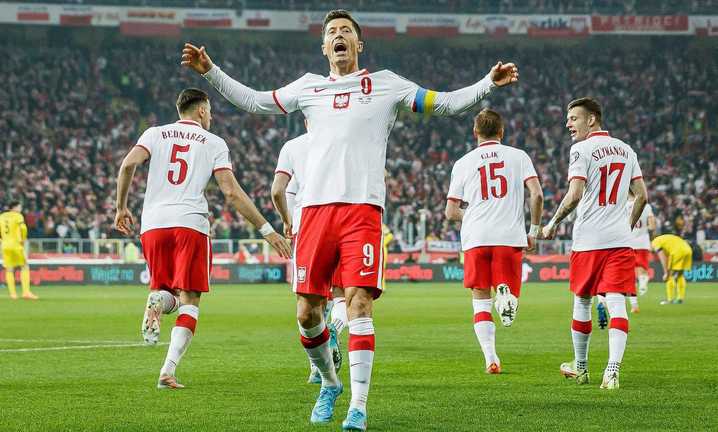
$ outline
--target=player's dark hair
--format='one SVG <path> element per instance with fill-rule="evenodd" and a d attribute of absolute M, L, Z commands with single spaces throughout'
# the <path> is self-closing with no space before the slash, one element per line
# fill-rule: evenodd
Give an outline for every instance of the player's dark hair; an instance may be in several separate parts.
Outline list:
<path fill-rule="evenodd" d="M 345 18 L 351 21 L 358 36 L 359 40 L 361 40 L 361 29 L 359 25 L 349 12 L 343 9 L 336 9 L 328 12 L 324 19 L 322 30 L 321 34 L 323 39 L 327 24 L 331 21 L 335 19 Z"/>
<path fill-rule="evenodd" d="M 176 104 L 179 113 L 182 114 L 190 111 L 196 107 L 200 103 L 209 101 L 209 97 L 207 93 L 199 89 L 195 88 L 188 88 L 181 91 L 178 97 Z"/>
<path fill-rule="evenodd" d="M 476 135 L 485 138 L 499 138 L 501 131 L 504 127 L 502 118 L 498 112 L 488 109 L 484 109 L 475 116 L 474 121 L 474 131 Z"/>
<path fill-rule="evenodd" d="M 601 123 L 602 117 L 602 110 L 601 106 L 598 101 L 590 97 L 582 97 L 574 100 L 569 103 L 567 109 L 569 110 L 575 107 L 581 107 L 585 109 L 589 114 L 593 114 L 595 116 L 598 123 Z"/>
<path fill-rule="evenodd" d="M 13 200 L 9 202 L 8 207 L 9 208 L 11 209 L 21 204 L 22 203 L 18 200 Z"/>

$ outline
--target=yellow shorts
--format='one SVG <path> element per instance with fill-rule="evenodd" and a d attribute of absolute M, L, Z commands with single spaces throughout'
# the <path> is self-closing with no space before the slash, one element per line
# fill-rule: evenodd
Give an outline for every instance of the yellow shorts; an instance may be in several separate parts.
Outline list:
<path fill-rule="evenodd" d="M 692 266 L 692 253 L 689 253 L 670 257 L 670 270 L 681 271 L 686 271 L 691 270 Z"/>
<path fill-rule="evenodd" d="M 24 252 L 24 248 L 12 248 L 8 249 L 2 249 L 3 263 L 3 267 L 8 268 L 21 267 L 25 265 L 26 261 Z"/>

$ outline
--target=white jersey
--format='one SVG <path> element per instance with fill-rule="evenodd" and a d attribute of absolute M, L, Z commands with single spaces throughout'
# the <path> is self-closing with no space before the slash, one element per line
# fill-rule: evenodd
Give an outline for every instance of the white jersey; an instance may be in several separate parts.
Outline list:
<path fill-rule="evenodd" d="M 522 150 L 501 144 L 497 141 L 486 141 L 457 161 L 452 170 L 448 199 L 467 202 L 461 228 L 461 244 L 464 251 L 481 246 L 504 246 L 527 247 L 527 236 L 525 225 L 524 205 L 525 197 L 525 182 L 537 176 L 534 166 L 528 155 Z"/>
<path fill-rule="evenodd" d="M 208 206 L 204 193 L 206 186 L 214 172 L 223 169 L 232 169 L 228 147 L 223 139 L 202 128 L 199 123 L 189 120 L 181 120 L 175 123 L 149 128 L 142 134 L 136 145 L 146 150 L 150 156 L 148 175 L 141 220 L 141 233 L 157 228 L 186 227 L 209 235 Z"/>
<path fill-rule="evenodd" d="M 625 212 L 631 181 L 642 177 L 636 154 L 629 146 L 620 140 L 612 137 L 605 131 L 591 132 L 586 139 L 571 146 L 568 174 L 569 180 L 578 178 L 586 180 L 586 189 L 578 205 L 576 218 L 573 229 L 573 251 L 583 251 L 625 247 L 631 247 L 631 230 Z"/>
<path fill-rule="evenodd" d="M 302 180 L 304 163 L 308 149 L 309 142 L 307 134 L 303 134 L 285 143 L 281 150 L 279 155 L 275 174 L 281 172 L 290 176 L 290 180 L 285 191 L 287 200 L 288 209 L 292 217 L 292 233 L 297 234 L 301 218 L 303 182 Z"/>
<path fill-rule="evenodd" d="M 648 219 L 655 216 L 654 215 L 650 204 L 646 204 L 635 227 L 631 232 L 631 247 L 635 250 L 651 250 L 650 237 L 648 229 Z M 630 218 L 634 204 L 634 200 L 628 200 L 626 208 L 627 215 L 630 225 Z"/>
<path fill-rule="evenodd" d="M 343 76 L 324 76 L 308 73 L 286 86 L 271 92 L 258 92 L 235 81 L 215 66 L 204 76 L 220 93 L 237 106 L 250 112 L 268 114 L 286 113 L 301 110 L 308 122 L 310 143 L 307 155 L 301 202 L 302 207 L 340 202 L 347 203 L 365 203 L 383 207 L 385 200 L 384 174 L 388 136 L 394 124 L 398 111 L 402 107 L 419 113 L 448 115 L 461 113 L 474 106 L 489 92 L 494 85 L 488 76 L 472 86 L 449 93 L 427 90 L 387 70 L 372 73 L 362 70 Z"/>

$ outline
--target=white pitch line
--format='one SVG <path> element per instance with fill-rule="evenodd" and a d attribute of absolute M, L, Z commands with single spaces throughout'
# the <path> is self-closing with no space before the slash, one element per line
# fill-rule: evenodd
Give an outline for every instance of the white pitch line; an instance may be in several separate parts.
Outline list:
<path fill-rule="evenodd" d="M 82 345 L 70 346 L 48 347 L 27 348 L 9 349 L 0 349 L 0 353 L 28 352 L 49 351 L 74 350 L 84 349 L 107 348 L 116 348 L 139 347 L 144 347 L 148 345 L 142 343 L 136 343 L 132 344 L 118 344 L 110 345 L 106 344 L 98 345 Z M 156 345 L 167 345 L 167 343 L 160 343 Z"/>
<path fill-rule="evenodd" d="M 22 339 L 4 338 L 0 338 L 0 342 L 11 342 L 24 343 L 28 342 L 33 343 L 45 343 L 49 342 L 54 343 L 68 343 L 91 344 L 132 344 L 137 342 L 135 341 L 111 340 L 78 340 L 56 339 Z"/>

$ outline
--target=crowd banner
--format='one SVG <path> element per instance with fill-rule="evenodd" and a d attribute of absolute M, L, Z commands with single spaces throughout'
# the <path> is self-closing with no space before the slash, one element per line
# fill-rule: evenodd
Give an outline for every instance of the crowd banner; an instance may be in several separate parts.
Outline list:
<path fill-rule="evenodd" d="M 151 277 L 145 264 L 31 264 L 31 283 L 36 286 L 57 285 L 147 285 Z M 284 264 L 221 264 L 212 266 L 211 279 L 212 284 L 244 284 L 285 283 L 289 280 L 288 266 Z M 388 264 L 385 274 L 387 283 L 408 282 L 462 282 L 464 274 L 463 266 L 457 263 L 429 264 L 410 263 L 406 264 Z M 527 282 L 560 282 L 567 284 L 569 277 L 569 266 L 567 262 L 545 263 L 534 263 L 524 262 L 522 266 L 522 281 Z M 686 274 L 687 282 L 718 282 L 718 262 L 697 262 Z M 648 274 L 653 282 L 661 281 L 662 271 L 659 263 L 653 261 Z M 3 271 L 0 275 L 0 283 L 5 283 L 5 275 Z"/>
<path fill-rule="evenodd" d="M 547 15 L 460 14 L 402 13 L 370 13 L 356 12 L 355 17 L 361 23 L 364 35 L 368 38 L 394 38 L 397 34 L 426 38 L 430 37 L 441 38 L 463 35 L 481 35 L 491 37 L 518 35 L 540 38 L 560 38 L 583 37 L 591 35 L 685 35 L 718 36 L 718 15 L 668 15 L 654 16 L 624 15 L 618 16 L 553 14 Z M 90 26 L 117 27 L 125 34 L 136 36 L 180 36 L 181 29 L 206 28 L 263 31 L 290 31 L 320 33 L 326 10 L 305 11 L 249 9 L 219 9 L 48 4 L 37 3 L 0 3 L 0 23 L 32 25 Z"/>

